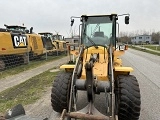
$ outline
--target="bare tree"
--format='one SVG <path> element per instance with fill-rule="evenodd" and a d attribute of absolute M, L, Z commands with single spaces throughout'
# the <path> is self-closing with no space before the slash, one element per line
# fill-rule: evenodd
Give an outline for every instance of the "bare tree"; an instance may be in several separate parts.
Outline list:
<path fill-rule="evenodd" d="M 159 43 L 160 37 L 160 32 L 152 32 L 152 41 L 157 44 Z"/>

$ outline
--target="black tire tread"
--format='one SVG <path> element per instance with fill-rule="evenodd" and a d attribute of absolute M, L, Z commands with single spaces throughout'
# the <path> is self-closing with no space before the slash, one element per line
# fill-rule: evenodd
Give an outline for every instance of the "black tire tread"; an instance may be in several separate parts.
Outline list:
<path fill-rule="evenodd" d="M 135 76 L 131 75 L 119 75 L 117 81 L 118 79 L 118 97 L 119 95 L 118 99 L 119 103 L 118 108 L 118 116 L 119 120 L 138 120 L 140 115 L 140 111 L 141 107 L 140 108 L 141 103 L 140 96 L 141 98 L 140 93 L 140 91 L 138 82 Z"/>
<path fill-rule="evenodd" d="M 67 109 L 68 111 L 68 105 L 69 95 L 70 85 L 71 75 L 73 74 L 65 72 L 62 72 L 59 74 L 58 75 L 54 81 L 53 84 L 51 92 L 51 101 L 53 110 L 57 111 L 55 112 L 60 112 L 60 113 L 64 110 L 62 109 Z"/>

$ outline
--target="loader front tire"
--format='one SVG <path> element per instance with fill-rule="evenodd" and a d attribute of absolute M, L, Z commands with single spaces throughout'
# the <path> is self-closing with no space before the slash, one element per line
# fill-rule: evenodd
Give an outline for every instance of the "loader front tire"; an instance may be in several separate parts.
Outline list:
<path fill-rule="evenodd" d="M 119 76 L 118 77 L 117 82 L 117 86 L 118 90 L 117 99 L 118 118 L 118 120 L 138 120 L 140 115 L 140 107 L 141 103 L 140 96 L 140 91 L 138 82 L 135 76 L 131 75 L 121 75 Z"/>
<path fill-rule="evenodd" d="M 51 92 L 51 101 L 53 110 L 60 113 L 64 110 L 63 109 L 69 110 L 68 109 L 69 101 L 70 93 L 70 89 L 71 79 L 72 73 L 66 72 L 60 72 L 60 73 L 56 78 L 53 83 L 53 84 Z"/>

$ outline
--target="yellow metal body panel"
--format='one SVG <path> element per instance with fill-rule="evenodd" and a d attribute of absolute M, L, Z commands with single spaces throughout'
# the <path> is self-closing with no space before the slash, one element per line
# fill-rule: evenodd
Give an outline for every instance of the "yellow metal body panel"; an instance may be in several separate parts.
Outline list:
<path fill-rule="evenodd" d="M 45 49 L 44 48 L 41 36 L 36 34 L 27 34 L 28 38 L 29 38 L 28 41 L 29 45 L 32 49 L 32 52 L 36 55 L 42 55 L 43 54 Z"/>
<path fill-rule="evenodd" d="M 85 63 L 89 61 L 91 54 L 98 53 L 99 53 L 99 61 L 98 61 L 94 64 L 93 71 L 94 76 L 96 76 L 98 80 L 108 80 L 108 54 L 107 49 L 101 46 L 99 46 L 97 50 L 95 47 L 91 47 L 87 49 L 85 49 L 83 56 L 83 64 L 81 79 L 86 79 L 85 67 L 84 65 L 87 64 Z"/>
<path fill-rule="evenodd" d="M 114 60 L 113 63 L 114 67 L 122 67 L 122 60 L 118 57 L 124 54 L 125 52 L 126 51 L 114 50 L 114 54 L 113 52 L 114 56 Z"/>
<path fill-rule="evenodd" d="M 61 69 L 65 69 L 66 72 L 73 72 L 75 65 L 64 65 L 60 66 Z"/>
<path fill-rule="evenodd" d="M 94 64 L 93 71 L 93 73 L 97 80 L 101 80 L 104 81 L 109 80 L 108 73 L 108 61 L 109 63 L 108 58 L 109 58 L 108 49 L 101 46 L 98 46 L 98 48 L 96 48 L 93 46 L 94 47 L 89 47 L 89 48 L 84 50 L 84 52 L 82 56 L 83 57 L 81 62 L 83 63 L 82 72 L 80 79 L 85 80 L 86 80 L 86 75 L 85 66 L 86 62 L 89 62 L 91 55 L 92 54 L 98 54 L 99 52 L 99 57 L 98 62 L 97 60 Z M 124 51 L 115 51 L 113 47 L 113 55 L 114 59 L 113 62 L 114 76 L 116 80 L 117 75 L 124 74 L 122 75 L 126 75 L 133 71 L 133 68 L 129 67 L 122 67 L 122 60 L 119 58 L 118 57 L 124 54 Z M 63 68 L 67 71 L 73 71 L 75 67 L 75 65 L 63 65 L 59 68 Z M 74 51 L 69 53 L 72 54 L 76 54 L 74 53 L 76 51 Z"/>
<path fill-rule="evenodd" d="M 124 54 L 126 52 L 124 51 L 114 50 L 114 57 L 118 57 Z"/>
<path fill-rule="evenodd" d="M 14 48 L 11 35 L 10 32 L 0 32 L 0 55 L 6 55 L 19 54 L 23 54 L 29 51 L 30 51 L 30 47 L 26 48 Z M 22 45 L 26 46 L 24 44 L 20 44 L 20 46 L 24 46 Z"/>
<path fill-rule="evenodd" d="M 26 36 L 25 42 L 29 43 L 28 44 L 27 46 L 27 44 L 22 42 L 20 44 L 19 42 L 19 47 L 15 48 L 14 49 L 13 41 L 15 42 L 13 39 L 12 41 L 11 33 L 9 32 L 0 32 L 0 55 L 7 55 L 20 54 L 24 55 L 23 54 L 31 51 L 34 53 L 32 54 L 39 55 L 40 55 L 44 53 L 45 51 L 42 40 L 40 35 L 34 34 L 22 34 Z M 19 48 L 21 47 L 26 47 L 24 48 Z"/>
<path fill-rule="evenodd" d="M 58 49 L 58 47 L 56 42 L 54 41 L 52 41 L 52 43 L 55 47 L 57 51 Z"/>
<path fill-rule="evenodd" d="M 74 65 L 63 65 L 59 67 L 62 68 L 66 68 L 64 69 L 69 68 L 74 68 L 76 66 Z"/>
<path fill-rule="evenodd" d="M 114 67 L 115 71 L 126 72 L 132 72 L 133 70 L 133 68 L 131 67 Z"/>
<path fill-rule="evenodd" d="M 115 59 L 114 60 L 114 64 L 113 62 L 114 67 L 121 67 L 122 65 L 122 60 L 119 58 Z"/>
<path fill-rule="evenodd" d="M 57 51 L 62 51 L 60 52 L 67 50 L 67 45 L 65 41 L 55 40 L 51 43 L 55 45 L 53 46 L 55 46 Z"/>

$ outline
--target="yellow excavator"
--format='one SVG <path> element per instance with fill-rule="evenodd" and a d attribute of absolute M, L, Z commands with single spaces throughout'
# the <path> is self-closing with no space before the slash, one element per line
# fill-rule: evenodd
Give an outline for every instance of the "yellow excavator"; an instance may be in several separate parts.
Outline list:
<path fill-rule="evenodd" d="M 0 49 L 0 70 L 4 70 L 6 67 L 11 66 L 15 66 L 16 64 L 20 64 L 19 62 L 23 63 L 25 64 L 29 62 L 29 58 L 30 59 L 34 57 L 38 57 L 44 54 L 46 50 L 43 44 L 42 38 L 41 36 L 34 33 L 33 32 L 33 27 L 31 27 L 30 31 L 25 28 L 27 27 L 16 25 L 5 25 L 6 28 L 0 28 L 0 42 L 1 40 Z"/>

